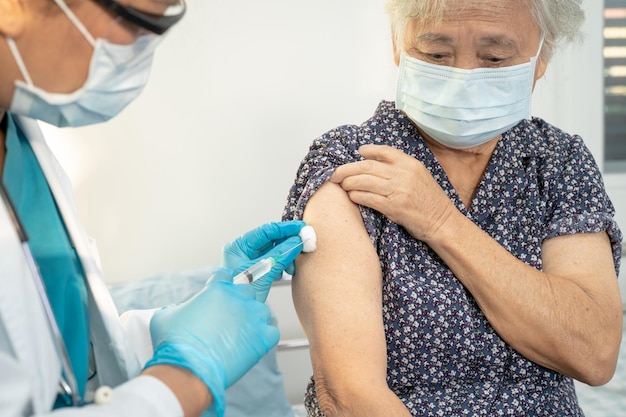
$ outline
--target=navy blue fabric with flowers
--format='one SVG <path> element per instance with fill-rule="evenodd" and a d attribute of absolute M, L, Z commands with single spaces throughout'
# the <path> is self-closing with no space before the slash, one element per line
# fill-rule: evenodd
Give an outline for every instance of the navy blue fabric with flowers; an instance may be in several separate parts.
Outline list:
<path fill-rule="evenodd" d="M 502 340 L 490 325 L 473 298 L 438 256 L 426 244 L 413 238 L 401 227 L 374 210 L 360 206 L 365 226 L 378 253 L 383 271 L 383 310 L 388 356 L 387 383 L 414 416 L 582 416 L 571 379 L 534 363 L 519 354 Z M 469 209 L 465 208 L 441 167 L 410 120 L 390 102 L 382 101 L 372 118 L 360 126 L 349 125 L 336 128 L 314 141 L 300 167 L 283 215 L 284 219 L 301 219 L 307 201 L 339 165 L 363 159 L 357 151 L 363 144 L 386 144 L 400 149 L 423 163 L 460 211 L 520 260 L 538 269 L 542 268 L 541 245 L 547 239 L 568 234 L 606 231 L 611 238 L 616 271 L 621 257 L 621 233 L 613 218 L 614 209 L 607 195 L 596 163 L 580 137 L 567 134 L 540 119 L 524 120 L 503 135 L 494 152 Z M 309 416 L 322 417 L 315 395 L 315 382 L 312 378 L 306 393 L 305 403 Z"/>

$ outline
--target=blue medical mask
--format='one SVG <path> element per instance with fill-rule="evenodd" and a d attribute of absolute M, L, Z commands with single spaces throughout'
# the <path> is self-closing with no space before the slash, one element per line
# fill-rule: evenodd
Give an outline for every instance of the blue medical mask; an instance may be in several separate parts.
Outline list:
<path fill-rule="evenodd" d="M 527 63 L 503 68 L 479 68 L 470 70 L 432 64 L 402 54 L 397 87 L 396 107 L 401 110 L 421 129 L 436 141 L 448 147 L 456 149 L 468 149 L 490 141 L 516 125 L 522 120 L 531 117 L 531 100 L 538 54 Z"/>
<path fill-rule="evenodd" d="M 40 120 L 59 127 L 71 126 L 75 127 L 107 121 L 119 113 L 140 94 L 148 80 L 154 51 L 160 37 L 152 34 L 140 36 L 134 43 L 126 45 L 113 44 L 103 39 L 94 39 L 67 6 L 60 0 L 55 0 L 68 17 L 94 48 L 87 79 L 83 87 L 69 94 L 51 93 L 35 86 L 32 81 L 13 39 L 7 37 L 7 42 L 25 81 L 15 81 L 15 89 L 10 107 L 12 113 Z"/>

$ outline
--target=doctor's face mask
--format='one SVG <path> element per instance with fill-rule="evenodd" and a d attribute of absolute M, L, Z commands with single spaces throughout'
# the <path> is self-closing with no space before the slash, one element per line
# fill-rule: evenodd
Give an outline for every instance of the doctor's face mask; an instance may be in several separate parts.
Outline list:
<path fill-rule="evenodd" d="M 497 137 L 531 115 L 531 99 L 535 76 L 536 63 L 543 44 L 542 38 L 537 55 L 531 58 L 529 62 L 508 67 L 494 68 L 463 69 L 433 64 L 402 54 L 397 85 L 396 107 L 404 112 L 417 126 L 436 141 L 448 147 L 456 149 L 466 149 L 481 145 Z"/>
<path fill-rule="evenodd" d="M 7 42 L 25 81 L 16 81 L 10 109 L 13 113 L 43 121 L 59 127 L 71 126 L 75 127 L 103 122 L 115 116 L 139 95 L 148 80 L 154 51 L 161 37 L 153 34 L 142 34 L 133 43 L 126 45 L 113 44 L 104 39 L 94 39 L 84 26 L 62 0 L 54 0 L 61 9 L 94 48 L 86 82 L 81 88 L 71 93 L 50 93 L 34 85 L 13 39 L 7 37 Z"/>

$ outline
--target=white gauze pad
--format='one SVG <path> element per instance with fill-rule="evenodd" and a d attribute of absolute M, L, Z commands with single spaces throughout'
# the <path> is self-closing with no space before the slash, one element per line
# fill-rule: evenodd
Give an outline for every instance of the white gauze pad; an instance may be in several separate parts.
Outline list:
<path fill-rule="evenodd" d="M 316 234 L 312 226 L 304 226 L 299 233 L 299 235 L 304 243 L 302 250 L 304 252 L 311 252 L 316 250 Z"/>

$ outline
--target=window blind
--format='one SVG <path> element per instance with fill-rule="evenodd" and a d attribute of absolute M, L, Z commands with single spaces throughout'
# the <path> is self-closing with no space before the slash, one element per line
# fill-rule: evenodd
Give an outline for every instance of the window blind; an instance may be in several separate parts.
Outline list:
<path fill-rule="evenodd" d="M 605 167 L 608 172 L 613 171 L 626 172 L 626 0 L 605 0 L 605 9 L 604 16 L 605 20 L 604 35 L 604 75 L 605 85 L 604 89 L 605 107 Z"/>

